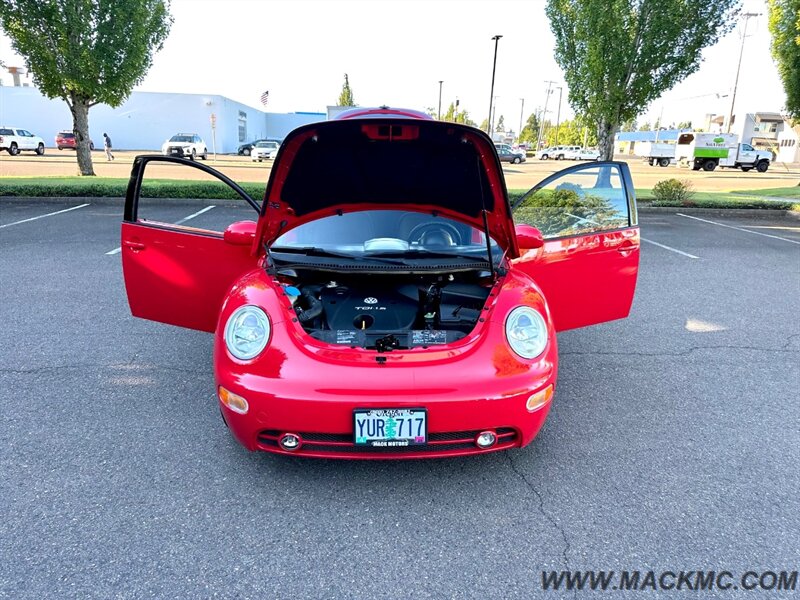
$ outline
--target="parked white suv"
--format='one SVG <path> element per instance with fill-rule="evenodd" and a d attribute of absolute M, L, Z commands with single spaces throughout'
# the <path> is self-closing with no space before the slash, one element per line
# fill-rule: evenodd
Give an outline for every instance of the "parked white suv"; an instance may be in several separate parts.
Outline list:
<path fill-rule="evenodd" d="M 198 157 L 207 160 L 208 153 L 206 144 L 198 134 L 190 133 L 180 133 L 173 136 L 162 145 L 162 154 L 166 156 L 175 156 L 187 158 L 194 160 Z"/>
<path fill-rule="evenodd" d="M 22 150 L 32 151 L 39 155 L 43 155 L 45 151 L 45 145 L 43 139 L 23 129 L 12 127 L 0 127 L 0 150 L 5 150 L 11 155 L 18 155 Z"/>
<path fill-rule="evenodd" d="M 579 148 L 575 150 L 565 150 L 563 153 L 563 160 L 574 160 L 578 161 L 583 160 L 598 161 L 600 156 L 599 151 L 596 150 Z"/>

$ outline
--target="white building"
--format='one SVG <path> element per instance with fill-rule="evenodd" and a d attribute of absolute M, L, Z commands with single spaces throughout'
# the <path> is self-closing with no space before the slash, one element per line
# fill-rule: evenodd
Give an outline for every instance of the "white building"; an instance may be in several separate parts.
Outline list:
<path fill-rule="evenodd" d="M 740 113 L 734 114 L 731 124 L 730 132 L 738 135 L 741 142 L 750 144 L 759 149 L 763 148 L 778 153 L 777 143 L 779 134 L 790 126 L 779 113 L 769 112 L 758 112 L 754 113 Z M 717 133 L 727 132 L 726 115 L 708 115 L 708 122 L 705 128 L 708 132 Z"/>
<path fill-rule="evenodd" d="M 777 162 L 792 163 L 800 163 L 800 125 L 792 127 L 785 127 L 778 135 L 777 141 L 778 145 L 777 158 Z"/>
<path fill-rule="evenodd" d="M 260 138 L 282 139 L 293 129 L 304 124 L 326 120 L 326 113 L 269 113 L 218 95 L 141 92 L 136 91 L 118 108 L 100 104 L 91 108 L 89 114 L 90 136 L 97 146 L 101 145 L 103 132 L 108 133 L 116 149 L 131 150 L 159 150 L 164 141 L 176 133 L 197 133 L 203 138 L 211 152 L 228 153 L 235 153 L 239 145 Z M 72 130 L 72 116 L 66 104 L 62 99 L 49 100 L 33 87 L 0 87 L 0 126 L 22 127 L 43 138 L 46 144 L 53 146 L 56 133 L 62 130 Z M 212 132 L 212 114 L 215 118 L 215 128 Z"/>

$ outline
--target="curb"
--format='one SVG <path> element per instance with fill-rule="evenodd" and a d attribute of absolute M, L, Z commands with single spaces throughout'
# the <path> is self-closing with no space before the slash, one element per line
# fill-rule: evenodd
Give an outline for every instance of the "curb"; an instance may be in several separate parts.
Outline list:
<path fill-rule="evenodd" d="M 121 210 L 124 206 L 125 198 L 121 197 L 34 197 L 12 196 L 0 196 L 0 204 L 17 204 L 21 205 L 32 204 L 55 204 L 78 205 L 87 203 L 100 206 L 118 206 Z M 206 206 L 213 205 L 218 206 L 222 205 L 227 206 L 247 205 L 244 200 L 228 199 L 201 199 L 179 198 L 175 199 L 165 198 L 144 198 L 140 200 L 140 205 L 149 205 L 166 202 L 176 206 Z M 255 198 L 258 203 L 262 198 Z"/>
<path fill-rule="evenodd" d="M 662 207 L 644 206 L 640 205 L 636 208 L 639 214 L 667 214 L 684 213 L 697 215 L 716 216 L 739 216 L 757 218 L 777 218 L 800 219 L 800 211 L 796 211 L 783 209 L 752 209 L 730 208 L 707 208 L 685 207 Z"/>

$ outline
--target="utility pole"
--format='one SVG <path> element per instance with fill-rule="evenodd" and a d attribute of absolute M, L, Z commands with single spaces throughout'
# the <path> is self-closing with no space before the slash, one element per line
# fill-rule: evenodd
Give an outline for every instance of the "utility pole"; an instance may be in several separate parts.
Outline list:
<path fill-rule="evenodd" d="M 730 133 L 734 112 L 734 108 L 742 59 L 747 29 L 748 22 L 751 17 L 758 17 L 761 13 L 748 12 L 741 15 L 744 19 L 744 25 L 740 50 L 740 54 L 736 74 L 735 82 L 732 94 L 731 104 L 727 124 L 726 133 Z"/>
<path fill-rule="evenodd" d="M 519 122 L 518 137 L 518 141 L 521 137 L 522 128 L 523 124 L 524 104 L 524 98 L 520 98 L 521 102 L 520 123 Z"/>
<path fill-rule="evenodd" d="M 494 99 L 494 89 L 496 69 L 496 64 L 498 45 L 499 39 L 503 37 L 502 35 L 495 35 L 491 39 L 495 41 L 494 55 L 492 76 L 491 85 L 490 96 L 489 117 L 487 128 L 488 126 L 489 131 L 487 132 L 491 138 L 491 124 L 492 110 Z"/>
<path fill-rule="evenodd" d="M 439 80 L 439 91 L 438 112 L 438 120 L 441 120 L 441 106 L 442 92 L 442 88 L 443 80 Z"/>
<path fill-rule="evenodd" d="M 539 133 L 537 141 L 537 145 L 536 149 L 537 151 L 541 148 L 542 135 L 544 127 L 544 119 L 546 118 L 547 110 L 547 105 L 549 100 L 549 96 L 551 92 L 551 88 L 552 84 L 557 83 L 554 81 L 545 81 L 548 85 L 546 94 L 546 98 L 541 120 L 540 121 Z"/>
<path fill-rule="evenodd" d="M 560 121 L 560 113 L 563 87 L 558 85 L 559 95 L 559 100 L 557 112 L 556 137 L 555 135 L 555 145 L 558 145 L 558 140 Z"/>
<path fill-rule="evenodd" d="M 496 103 L 498 96 L 494 96 L 493 101 L 493 105 L 492 109 L 490 113 L 490 137 L 493 137 L 494 131 L 494 121 L 496 117 Z"/>

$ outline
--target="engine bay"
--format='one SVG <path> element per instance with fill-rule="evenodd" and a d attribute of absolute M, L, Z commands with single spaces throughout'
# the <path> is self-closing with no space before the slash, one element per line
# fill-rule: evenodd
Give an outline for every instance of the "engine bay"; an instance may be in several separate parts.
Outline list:
<path fill-rule="evenodd" d="M 282 287 L 292 303 L 299 321 L 307 333 L 316 339 L 327 343 L 375 350 L 379 352 L 452 343 L 466 336 L 476 325 L 492 286 L 491 274 L 485 271 L 440 275 L 381 275 L 337 276 L 336 280 L 325 279 L 321 274 L 298 275 L 295 281 Z"/>

